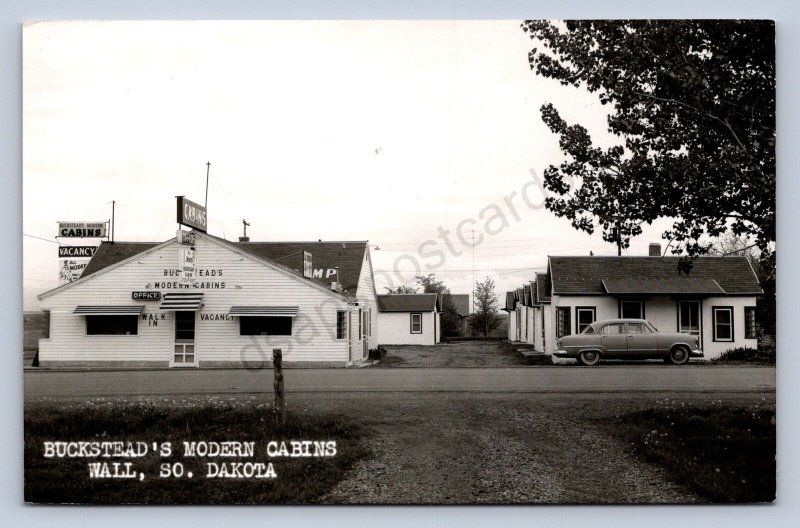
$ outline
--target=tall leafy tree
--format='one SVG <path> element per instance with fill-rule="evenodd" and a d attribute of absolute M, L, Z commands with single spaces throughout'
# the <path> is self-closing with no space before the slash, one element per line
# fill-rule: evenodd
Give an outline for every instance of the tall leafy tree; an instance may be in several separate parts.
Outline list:
<path fill-rule="evenodd" d="M 538 75 L 597 94 L 601 103 L 608 106 L 608 131 L 619 139 L 616 145 L 606 149 L 596 145 L 583 125 L 566 123 L 553 103 L 541 106 L 542 120 L 559 139 L 566 161 L 545 171 L 545 187 L 552 193 L 545 205 L 557 215 L 571 220 L 574 228 L 591 233 L 601 228 L 604 240 L 627 247 L 632 237 L 641 233 L 643 224 L 665 217 L 675 220 L 663 235 L 675 253 L 701 254 L 710 250 L 708 240 L 728 231 L 754 241 L 767 265 L 774 269 L 775 213 L 775 29 L 772 21 L 672 21 L 624 20 L 620 21 L 525 21 L 521 27 L 537 44 L 529 54 L 530 66 Z"/>
<path fill-rule="evenodd" d="M 469 322 L 473 335 L 481 335 L 487 338 L 491 332 L 500 326 L 502 318 L 499 314 L 499 303 L 495 291 L 495 286 L 494 282 L 490 277 L 486 277 L 483 282 L 476 282 L 475 287 L 475 291 L 473 303 L 474 307 L 474 312 L 470 317 Z"/>

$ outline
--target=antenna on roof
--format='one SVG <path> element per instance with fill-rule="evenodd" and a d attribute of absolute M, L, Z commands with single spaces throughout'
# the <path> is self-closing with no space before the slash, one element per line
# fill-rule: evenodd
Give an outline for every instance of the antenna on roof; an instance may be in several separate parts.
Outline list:
<path fill-rule="evenodd" d="M 239 237 L 239 242 L 249 242 L 249 238 L 247 235 L 246 230 L 249 225 L 251 224 L 244 219 L 242 219 L 243 227 L 243 236 Z"/>

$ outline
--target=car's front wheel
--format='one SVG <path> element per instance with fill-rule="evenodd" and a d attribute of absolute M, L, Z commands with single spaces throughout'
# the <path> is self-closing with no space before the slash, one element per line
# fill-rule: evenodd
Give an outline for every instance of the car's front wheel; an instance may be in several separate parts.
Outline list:
<path fill-rule="evenodd" d="M 688 362 L 689 358 L 689 351 L 686 347 L 681 346 L 671 349 L 668 359 L 670 364 L 677 365 L 682 365 Z"/>
<path fill-rule="evenodd" d="M 593 366 L 600 362 L 600 354 L 595 350 L 585 350 L 581 351 L 578 357 L 578 361 L 581 365 L 588 366 Z"/>

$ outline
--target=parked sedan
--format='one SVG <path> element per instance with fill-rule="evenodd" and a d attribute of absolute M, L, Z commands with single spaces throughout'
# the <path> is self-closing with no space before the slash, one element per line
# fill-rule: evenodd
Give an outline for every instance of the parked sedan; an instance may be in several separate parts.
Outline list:
<path fill-rule="evenodd" d="M 588 366 L 596 365 L 601 359 L 625 359 L 630 360 L 653 359 L 663 359 L 667 362 L 678 365 L 687 363 L 691 357 L 703 357 L 703 353 L 699 346 L 699 337 L 686 333 L 672 333 L 659 332 L 654 326 L 644 319 L 615 319 L 598 321 L 585 328 L 581 334 L 565 336 L 557 341 L 556 357 L 576 359 L 580 364 Z"/>

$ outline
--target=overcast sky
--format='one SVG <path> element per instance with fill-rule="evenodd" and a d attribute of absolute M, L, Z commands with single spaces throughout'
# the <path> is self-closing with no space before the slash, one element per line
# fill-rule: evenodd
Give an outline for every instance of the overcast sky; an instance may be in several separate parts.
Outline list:
<path fill-rule="evenodd" d="M 526 58 L 534 44 L 515 21 L 159 22 L 72 22 L 31 24 L 24 28 L 23 149 L 24 309 L 37 309 L 35 295 L 58 285 L 56 221 L 103 221 L 111 216 L 111 200 L 116 200 L 116 241 L 162 241 L 175 235 L 175 195 L 203 203 L 207 161 L 211 162 L 208 208 L 210 233 L 234 241 L 241 233 L 243 217 L 249 221 L 248 235 L 255 241 L 304 240 L 370 240 L 376 271 L 379 292 L 388 281 L 412 283 L 415 267 L 444 280 L 454 293 L 472 292 L 473 251 L 458 238 L 475 236 L 474 264 L 476 278 L 493 277 L 499 294 L 518 286 L 546 267 L 546 255 L 616 254 L 615 247 L 575 229 L 539 206 L 542 196 L 531 175 L 563 159 L 557 140 L 540 120 L 539 107 L 552 101 L 568 122 L 581 122 L 605 145 L 616 142 L 606 131 L 605 109 L 593 95 L 535 76 Z M 646 254 L 648 242 L 660 242 L 663 222 L 634 240 L 628 254 Z"/>

